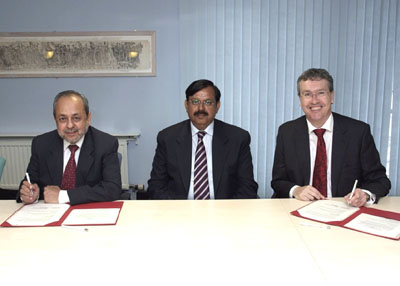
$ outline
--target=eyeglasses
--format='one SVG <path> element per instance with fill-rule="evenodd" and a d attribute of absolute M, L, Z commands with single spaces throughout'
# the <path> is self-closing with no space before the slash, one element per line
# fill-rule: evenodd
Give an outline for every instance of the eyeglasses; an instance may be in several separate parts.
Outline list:
<path fill-rule="evenodd" d="M 191 99 L 190 102 L 191 104 L 196 106 L 201 104 L 202 103 L 207 106 L 212 106 L 214 103 L 214 101 L 210 99 L 205 99 L 207 100 L 202 101 L 198 99 Z"/>
<path fill-rule="evenodd" d="M 68 118 L 64 116 L 61 116 L 57 118 L 57 121 L 62 124 L 67 122 L 68 120 Z M 76 123 L 80 122 L 82 118 L 79 116 L 73 116 L 72 119 L 73 122 Z"/>
<path fill-rule="evenodd" d="M 301 93 L 301 95 L 303 98 L 310 99 L 314 96 L 318 98 L 321 98 L 329 95 L 330 94 L 329 91 L 323 90 L 321 90 L 315 93 L 310 92 L 308 91 Z"/>

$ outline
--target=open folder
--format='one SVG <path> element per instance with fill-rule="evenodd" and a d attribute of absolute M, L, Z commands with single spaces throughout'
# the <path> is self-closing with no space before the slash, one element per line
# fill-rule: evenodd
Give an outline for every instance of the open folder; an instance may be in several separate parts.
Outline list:
<path fill-rule="evenodd" d="M 68 226 L 89 225 L 116 225 L 123 204 L 122 200 L 117 202 L 100 202 L 84 204 L 72 206 L 68 204 L 48 204 L 40 202 L 36 204 L 32 204 L 24 205 L 16 211 L 5 221 L 0 225 L 4 227 L 53 226 L 70 225 Z"/>
<path fill-rule="evenodd" d="M 299 217 L 308 219 L 319 222 L 342 227 L 377 236 L 396 240 L 400 240 L 400 213 L 393 212 L 366 207 L 362 207 L 358 208 L 350 206 L 346 203 L 342 201 L 328 200 L 315 201 L 297 210 L 291 212 L 291 214 Z"/>

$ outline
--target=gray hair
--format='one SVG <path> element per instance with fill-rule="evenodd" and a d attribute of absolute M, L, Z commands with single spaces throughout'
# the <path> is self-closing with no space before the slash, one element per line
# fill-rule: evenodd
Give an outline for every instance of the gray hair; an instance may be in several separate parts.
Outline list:
<path fill-rule="evenodd" d="M 77 96 L 81 98 L 84 105 L 84 109 L 87 116 L 88 116 L 89 112 L 89 106 L 88 99 L 82 94 L 73 90 L 68 90 L 58 93 L 54 99 L 53 106 L 53 115 L 55 118 L 56 114 L 56 105 L 58 101 L 61 97 L 64 97 Z"/>

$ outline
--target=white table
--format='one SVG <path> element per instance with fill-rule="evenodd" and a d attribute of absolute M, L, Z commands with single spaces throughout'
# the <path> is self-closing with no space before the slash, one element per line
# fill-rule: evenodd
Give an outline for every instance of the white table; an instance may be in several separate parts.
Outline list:
<path fill-rule="evenodd" d="M 290 285 L 349 285 L 353 283 L 371 285 L 385 281 L 399 281 L 400 261 L 400 242 L 361 233 L 343 228 L 332 226 L 328 229 L 323 225 L 288 214 L 306 203 L 292 199 L 260 199 L 255 200 L 187 201 L 125 201 L 117 226 L 91 226 L 87 232 L 56 227 L 0 228 L 0 285 L 21 285 L 25 282 L 35 285 L 211 285 Z M 374 207 L 400 212 L 400 197 L 382 198 Z M 2 222 L 21 205 L 12 201 L 0 201 L 0 221 Z M 303 226 L 304 221 L 315 226 Z"/>

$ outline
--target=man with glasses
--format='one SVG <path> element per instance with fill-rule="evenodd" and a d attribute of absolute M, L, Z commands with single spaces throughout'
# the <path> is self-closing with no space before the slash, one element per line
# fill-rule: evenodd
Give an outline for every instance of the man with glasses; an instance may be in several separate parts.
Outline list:
<path fill-rule="evenodd" d="M 203 79 L 195 81 L 186 89 L 186 99 L 184 103 L 189 119 L 162 130 L 157 137 L 157 146 L 150 178 L 148 182 L 148 192 L 151 199 L 245 199 L 256 198 L 258 186 L 253 177 L 253 168 L 250 147 L 250 136 L 248 132 L 238 127 L 223 122 L 215 118 L 221 104 L 220 99 L 221 95 L 219 89 L 211 81 Z"/>
<path fill-rule="evenodd" d="M 58 94 L 53 101 L 53 114 L 57 129 L 35 137 L 32 142 L 32 152 L 25 179 L 21 182 L 20 189 L 17 195 L 17 201 L 28 204 L 36 202 L 42 198 L 47 203 L 68 203 L 75 205 L 84 203 L 117 200 L 121 192 L 121 178 L 119 162 L 117 153 L 118 147 L 118 139 L 91 126 L 91 114 L 88 101 L 84 95 L 72 90 L 66 90 Z"/>
<path fill-rule="evenodd" d="M 297 87 L 300 104 L 305 115 L 295 120 L 287 122 L 280 126 L 277 137 L 271 185 L 274 190 L 274 198 L 294 198 L 306 201 L 324 199 L 328 197 L 344 197 L 349 204 L 359 207 L 367 203 L 376 203 L 379 198 L 388 194 L 391 184 L 387 177 L 372 136 L 369 125 L 360 121 L 331 112 L 331 106 L 334 102 L 333 78 L 326 70 L 312 68 L 302 73 L 297 81 Z"/>

